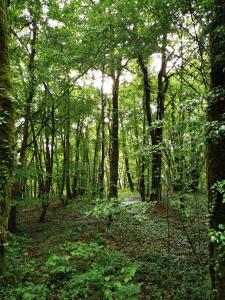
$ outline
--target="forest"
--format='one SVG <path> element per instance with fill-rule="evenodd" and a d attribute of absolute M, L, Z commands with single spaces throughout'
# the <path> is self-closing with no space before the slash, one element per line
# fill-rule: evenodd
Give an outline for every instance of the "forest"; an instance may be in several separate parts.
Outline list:
<path fill-rule="evenodd" d="M 225 0 L 0 0 L 0 300 L 127 300 L 225 300 Z"/>

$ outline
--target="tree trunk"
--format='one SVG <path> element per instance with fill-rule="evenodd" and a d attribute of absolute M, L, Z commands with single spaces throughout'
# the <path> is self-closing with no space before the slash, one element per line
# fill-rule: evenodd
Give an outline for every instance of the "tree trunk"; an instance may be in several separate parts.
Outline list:
<path fill-rule="evenodd" d="M 110 163 L 110 180 L 109 197 L 112 198 L 117 198 L 118 196 L 118 176 L 119 154 L 119 144 L 118 140 L 119 124 L 119 109 L 118 105 L 119 95 L 119 84 L 120 74 L 119 74 L 113 77 L 113 91 L 112 102 L 113 106 L 112 117 L 112 136 L 111 134 L 112 142 L 111 146 L 112 144 Z"/>
<path fill-rule="evenodd" d="M 121 123 L 122 139 L 122 145 L 124 157 L 125 167 L 127 179 L 130 187 L 131 192 L 132 191 L 134 191 L 134 186 L 130 170 L 130 166 L 129 161 L 127 147 L 126 141 L 126 137 L 125 130 L 123 122 L 123 118 L 122 115 L 120 119 Z"/>
<path fill-rule="evenodd" d="M 99 184 L 99 190 L 100 198 L 103 198 L 104 192 L 104 184 L 105 168 L 104 170 L 105 164 L 105 109 L 106 103 L 104 95 L 103 86 L 104 88 L 104 74 L 103 74 L 101 90 L 101 161 L 100 165 Z"/>
<path fill-rule="evenodd" d="M 163 132 L 164 110 L 165 110 L 164 106 L 165 96 L 166 91 L 168 87 L 167 83 L 163 81 L 166 73 L 166 50 L 167 36 L 168 35 L 164 34 L 162 44 L 162 51 L 161 68 L 158 74 L 158 87 L 157 104 L 156 129 L 153 130 L 152 137 L 153 152 L 152 159 L 152 183 L 151 200 L 156 200 L 157 202 L 161 202 L 162 180 L 161 182 L 162 162 L 162 152 Z"/>
<path fill-rule="evenodd" d="M 142 201 L 145 201 L 146 198 L 145 197 L 146 192 L 144 191 L 146 190 L 145 185 L 145 170 L 146 164 L 145 153 L 141 154 L 140 163 L 140 177 L 139 186 L 139 190 L 141 197 Z M 143 147 L 145 147 L 146 143 L 146 117 L 144 114 L 143 125 Z"/>
<path fill-rule="evenodd" d="M 80 124 L 80 120 L 77 125 L 77 128 L 75 134 L 75 154 L 74 170 L 73 183 L 72 189 L 73 193 L 73 198 L 76 198 L 78 194 L 78 182 L 79 170 L 80 150 L 80 142 L 81 138 L 82 124 Z"/>
<path fill-rule="evenodd" d="M 71 199 L 72 197 L 70 182 L 70 103 L 69 96 L 67 96 L 66 103 L 67 108 L 66 106 L 67 111 L 66 115 L 66 119 L 65 138 L 65 155 L 64 160 L 66 173 L 65 177 L 66 185 L 66 193 L 67 199 Z"/>
<path fill-rule="evenodd" d="M 144 90 L 144 107 L 147 120 L 149 126 L 152 143 L 152 180 L 151 195 L 150 199 L 155 200 L 159 202 L 161 201 L 161 180 L 162 158 L 162 152 L 161 147 L 163 139 L 163 130 L 164 108 L 164 103 L 166 90 L 168 86 L 167 82 L 164 82 L 164 78 L 166 70 L 166 47 L 167 35 L 164 33 L 163 40 L 161 68 L 158 75 L 158 87 L 157 104 L 156 129 L 152 128 L 153 124 L 151 108 L 150 104 L 151 98 L 151 92 L 150 88 L 148 70 L 146 66 L 142 57 L 138 57 L 138 63 L 141 69 L 143 74 Z"/>
<path fill-rule="evenodd" d="M 100 120 L 97 125 L 96 132 L 96 137 L 94 151 L 93 163 L 92 180 L 92 195 L 95 196 L 98 190 L 98 178 L 97 174 L 98 166 L 97 168 L 98 162 L 99 153 L 100 143 L 100 136 L 101 120 Z"/>
<path fill-rule="evenodd" d="M 150 104 L 151 100 L 151 89 L 149 81 L 149 76 L 147 67 L 141 55 L 138 59 L 138 63 L 141 69 L 143 74 L 144 94 L 143 102 L 144 118 L 144 124 L 145 124 L 145 118 L 147 119 L 147 123 L 149 128 L 152 141 L 152 145 L 153 145 L 155 140 L 154 133 L 152 126 L 153 121 L 152 120 L 152 113 Z M 145 201 L 145 175 L 144 177 L 145 169 L 145 158 L 146 157 L 142 156 L 141 161 L 141 174 L 139 186 L 139 190 L 143 201 L 144 199 Z M 155 166 L 153 165 L 154 161 L 153 159 L 152 162 L 152 179 L 154 178 Z M 143 129 L 145 131 L 144 129 L 145 125 L 144 126 Z M 145 141 L 145 137 L 144 135 L 144 139 Z"/>
<path fill-rule="evenodd" d="M 29 57 L 28 71 L 29 75 L 29 79 L 26 97 L 26 102 L 25 106 L 23 131 L 23 135 L 20 149 L 19 150 L 19 162 L 18 169 L 23 170 L 25 166 L 26 160 L 26 153 L 29 135 L 29 124 L 31 116 L 31 107 L 35 93 L 35 68 L 36 46 L 37 34 L 38 28 L 36 23 L 33 19 L 32 24 L 33 28 L 31 44 L 31 51 Z M 17 200 L 21 199 L 23 193 L 23 189 L 24 181 L 19 178 L 18 177 L 16 181 L 13 185 L 12 194 L 13 200 Z M 12 207 L 10 214 L 9 230 L 12 232 L 16 231 L 16 217 L 16 207 Z"/>
<path fill-rule="evenodd" d="M 0 273 L 3 269 L 4 263 L 4 243 L 7 237 L 8 224 L 9 204 L 11 197 L 11 182 L 13 159 L 14 146 L 15 142 L 14 133 L 14 106 L 11 95 L 12 91 L 10 75 L 10 71 L 8 53 L 8 39 L 7 16 L 7 4 L 5 0 L 0 0 L 0 141 L 1 139 L 0 148 Z"/>
<path fill-rule="evenodd" d="M 210 42 L 211 74 L 211 92 L 212 96 L 209 100 L 208 107 L 208 120 L 211 124 L 207 144 L 207 173 L 208 199 L 210 215 L 210 228 L 217 231 L 221 230 L 219 226 L 221 224 L 225 225 L 225 204 L 223 198 L 224 193 L 221 193 L 217 188 L 218 184 L 225 180 L 225 135 L 224 131 L 218 136 L 216 132 L 218 125 L 223 126 L 225 119 L 225 58 L 224 54 L 225 42 L 225 33 L 224 29 L 225 25 L 225 4 L 224 0 L 214 0 L 214 1 L 210 31 Z M 220 243 L 210 243 L 211 272 L 212 284 L 214 291 L 214 299 L 219 300 L 224 299 L 225 283 L 225 274 L 224 251 L 221 253 Z M 217 261 L 219 270 L 215 270 L 215 265 Z M 213 125 L 217 122 L 217 127 L 213 131 Z M 209 138 L 213 135 L 212 139 Z M 221 260 L 221 254 L 223 257 Z"/>
<path fill-rule="evenodd" d="M 66 175 L 66 171 L 65 156 L 66 156 L 65 151 L 65 132 L 64 134 L 62 127 L 61 129 L 61 142 L 63 150 L 63 157 L 64 157 L 63 161 L 62 172 L 62 176 L 60 190 L 60 198 L 63 204 L 65 204 L 64 201 L 63 196 L 64 196 L 65 180 Z"/>
<path fill-rule="evenodd" d="M 48 133 L 46 133 L 46 154 L 47 158 L 46 163 L 46 172 L 47 176 L 46 181 L 46 194 L 49 199 L 50 189 L 51 191 L 53 172 L 54 157 L 54 153 L 55 135 L 55 109 L 54 105 L 52 105 L 52 109 L 51 126 L 52 126 L 51 131 L 51 139 L 50 148 L 49 145 L 49 140 Z M 48 148 L 47 146 L 48 144 Z"/>
<path fill-rule="evenodd" d="M 44 196 L 42 199 L 42 211 L 39 220 L 42 224 L 45 220 L 45 216 L 47 212 L 47 210 L 49 206 L 49 197 L 52 184 L 53 167 L 54 149 L 55 131 L 54 110 L 54 105 L 52 105 L 52 114 L 51 122 L 52 120 L 51 137 L 51 142 L 50 144 L 49 135 L 49 129 L 47 126 L 45 129 L 45 157 L 45 163 L 46 175 L 44 187 L 45 191 L 44 192 Z"/>

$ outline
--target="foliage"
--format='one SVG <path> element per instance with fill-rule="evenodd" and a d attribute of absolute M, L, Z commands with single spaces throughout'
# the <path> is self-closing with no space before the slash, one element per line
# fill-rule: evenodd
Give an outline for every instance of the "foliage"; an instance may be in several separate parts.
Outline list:
<path fill-rule="evenodd" d="M 133 282 L 138 267 L 134 264 L 131 264 L 120 252 L 112 251 L 95 243 L 80 243 L 67 243 L 60 247 L 62 252 L 68 253 L 68 255 L 58 256 L 51 256 L 46 264 L 47 272 L 49 269 L 49 280 L 51 284 L 50 288 L 54 288 L 55 284 L 60 280 L 60 284 L 62 287 L 60 294 L 62 299 L 87 299 L 91 297 L 94 299 L 124 299 L 124 297 L 129 297 L 129 299 L 135 299 L 140 290 L 140 285 Z"/>
<path fill-rule="evenodd" d="M 30 294 L 31 299 L 53 299 L 57 297 L 61 299 L 140 299 L 142 294 L 159 299 L 174 299 L 187 298 L 191 294 L 194 300 L 209 299 L 210 289 L 207 255 L 207 233 L 205 224 L 203 219 L 198 230 L 196 212 L 192 216 L 182 221 L 189 224 L 188 232 L 197 245 L 197 236 L 199 228 L 205 238 L 200 240 L 201 246 L 196 255 L 192 251 L 183 230 L 179 216 L 171 216 L 174 209 L 169 211 L 170 221 L 170 237 L 167 236 L 166 210 L 157 207 L 156 203 L 145 204 L 141 202 L 127 206 L 123 212 L 115 215 L 113 224 L 106 232 L 102 216 L 98 219 L 86 215 L 91 209 L 92 205 L 89 198 L 81 198 L 78 202 L 71 204 L 66 207 L 60 207 L 48 216 L 48 221 L 44 224 L 21 224 L 20 229 L 29 233 L 29 238 L 21 235 L 11 236 L 6 247 L 7 270 L 4 275 L 0 277 L 0 285 L 4 300 L 15 299 Z M 205 209 L 205 201 L 203 196 L 198 198 L 202 219 Z M 195 209 L 195 199 L 190 195 L 186 195 L 186 204 Z M 122 198 L 125 202 L 130 200 Z M 34 214 L 35 210 L 29 212 Z M 197 258 L 201 256 L 201 261 Z"/>

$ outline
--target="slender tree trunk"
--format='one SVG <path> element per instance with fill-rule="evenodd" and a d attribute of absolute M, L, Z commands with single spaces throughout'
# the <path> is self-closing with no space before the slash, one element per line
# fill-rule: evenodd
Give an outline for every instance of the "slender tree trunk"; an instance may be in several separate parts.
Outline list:
<path fill-rule="evenodd" d="M 36 23 L 33 19 L 32 24 L 33 30 L 32 34 L 31 47 L 31 51 L 29 57 L 28 71 L 29 75 L 29 79 L 26 98 L 25 111 L 23 130 L 23 134 L 21 146 L 19 150 L 19 162 L 18 169 L 23 170 L 25 166 L 26 160 L 26 153 L 29 135 L 29 125 L 31 114 L 31 107 L 35 93 L 35 67 L 36 49 L 36 45 L 38 28 Z M 13 186 L 12 192 L 12 196 L 14 200 L 18 200 L 22 197 L 24 181 L 19 178 L 18 177 Z M 16 205 L 11 208 L 9 223 L 9 229 L 12 233 L 16 231 Z"/>
<path fill-rule="evenodd" d="M 75 136 L 75 156 L 74 169 L 73 184 L 72 188 L 73 194 L 73 198 L 75 198 L 78 194 L 78 180 L 79 170 L 80 150 L 80 142 L 81 138 L 82 124 L 79 123 L 81 122 L 78 122 L 76 131 Z"/>
<path fill-rule="evenodd" d="M 104 185 L 105 167 L 105 109 L 106 103 L 104 95 L 103 86 L 104 88 L 104 74 L 102 79 L 101 94 L 101 162 L 100 167 L 99 184 L 99 188 L 100 198 L 103 198 L 104 190 Z"/>
<path fill-rule="evenodd" d="M 38 173 L 38 198 L 41 198 L 42 200 L 42 211 L 41 215 L 39 219 L 40 222 L 44 222 L 45 215 L 47 211 L 47 206 L 45 210 L 44 206 L 46 206 L 44 201 L 43 200 L 43 199 L 46 195 L 46 188 L 43 175 L 42 157 L 41 148 L 42 146 L 39 147 L 38 145 L 38 141 L 36 136 L 33 122 L 31 120 L 30 125 L 31 123 L 31 129 L 33 137 L 34 153 L 35 158 L 36 162 L 36 166 Z"/>
<path fill-rule="evenodd" d="M 175 97 L 173 97 L 171 102 L 172 108 L 171 118 L 172 120 L 172 132 L 171 137 L 174 157 L 175 167 L 176 172 L 174 177 L 173 175 L 173 187 L 174 191 L 179 193 L 179 197 L 182 203 L 183 201 L 183 188 L 185 183 L 184 174 L 185 161 L 184 152 L 184 134 L 185 112 L 182 106 L 179 107 L 178 116 L 179 117 L 175 118 L 175 113 L 176 109 L 175 104 Z M 180 56 L 181 60 L 180 75 L 180 85 L 178 94 L 178 98 L 180 103 L 185 100 L 183 94 L 184 96 L 184 49 L 183 34 L 181 34 L 180 41 Z"/>
<path fill-rule="evenodd" d="M 225 179 L 225 135 L 224 131 L 218 136 L 217 131 L 218 125 L 223 126 L 225 119 L 225 57 L 224 53 L 225 41 L 225 4 L 224 0 L 213 0 L 213 7 L 210 31 L 211 85 L 211 92 L 213 96 L 209 99 L 208 108 L 208 120 L 211 124 L 211 129 L 208 136 L 207 151 L 207 173 L 208 195 L 208 199 L 210 214 L 210 228 L 217 231 L 223 230 L 219 225 L 225 225 L 225 214 L 224 191 L 222 194 L 217 188 L 219 183 L 223 182 Z M 214 291 L 214 299 L 219 300 L 224 300 L 225 282 L 225 273 L 224 250 L 220 243 L 210 243 L 211 272 L 212 284 Z M 213 125 L 217 122 L 217 127 L 213 131 Z M 215 268 L 217 262 L 217 271 Z M 212 139 L 208 138 L 213 135 Z"/>
<path fill-rule="evenodd" d="M 152 128 L 152 122 L 153 124 L 152 117 L 152 113 L 150 104 L 151 100 L 151 89 L 149 81 L 149 76 L 147 67 L 141 55 L 138 59 L 138 63 L 141 69 L 143 74 L 144 94 L 143 102 L 144 118 L 144 125 L 145 123 L 145 119 L 147 119 L 147 123 L 149 128 L 152 141 L 152 145 L 154 145 L 155 138 L 154 135 L 154 131 Z M 145 170 L 145 157 L 142 156 L 141 161 L 141 175 L 140 179 L 139 188 L 142 199 L 143 200 L 145 200 L 145 180 L 144 176 Z M 152 160 L 152 180 L 154 176 L 155 175 L 153 175 L 155 171 L 154 160 Z M 144 130 L 145 124 L 142 129 Z M 145 141 L 145 136 L 144 139 Z"/>
<path fill-rule="evenodd" d="M 96 193 L 98 189 L 97 184 L 98 179 L 97 172 L 96 172 L 98 169 L 97 165 L 98 165 L 99 152 L 100 148 L 100 136 L 101 120 L 100 121 L 96 121 L 98 122 L 96 130 L 96 138 L 94 150 L 93 166 L 92 177 L 92 195 L 94 196 Z"/>
<path fill-rule="evenodd" d="M 69 96 L 67 96 L 66 105 L 67 105 L 66 110 L 67 108 L 66 119 L 65 138 L 65 155 L 64 160 L 66 172 L 65 178 L 66 184 L 66 191 L 67 199 L 72 199 L 72 196 L 70 182 L 70 103 Z"/>
<path fill-rule="evenodd" d="M 125 165 L 127 178 L 129 185 L 131 191 L 134 191 L 134 186 L 130 170 L 130 166 L 128 156 L 125 156 L 124 161 L 125 159 Z"/>
<path fill-rule="evenodd" d="M 83 138 L 83 147 L 82 154 L 83 152 L 82 162 L 81 175 L 81 179 L 80 183 L 79 192 L 80 195 L 84 195 L 85 193 L 89 192 L 89 187 L 91 184 L 91 173 L 89 157 L 89 129 L 87 125 L 85 128 L 85 132 Z"/>
<path fill-rule="evenodd" d="M 9 207 L 11 196 L 11 182 L 13 159 L 14 145 L 15 141 L 14 134 L 14 105 L 12 99 L 12 91 L 10 75 L 10 71 L 8 53 L 8 39 L 7 16 L 7 1 L 3 0 L 0 0 L 0 121 L 0 141 L 1 139 L 0 148 L 0 272 L 3 271 L 4 263 L 4 243 L 7 239 L 8 221 Z"/>
<path fill-rule="evenodd" d="M 130 170 L 130 166 L 129 161 L 127 148 L 125 132 L 123 121 L 123 118 L 122 115 L 120 119 L 121 123 L 122 140 L 122 145 L 124 157 L 125 167 L 127 178 L 130 188 L 131 191 L 134 191 L 134 186 Z"/>
<path fill-rule="evenodd" d="M 64 191 L 65 185 L 66 170 L 65 157 L 66 156 L 65 151 L 66 151 L 65 148 L 65 131 L 63 134 L 63 128 L 61 128 L 62 132 L 61 133 L 61 142 L 63 150 L 63 157 L 64 157 L 63 161 L 62 172 L 62 176 L 60 190 L 60 194 L 61 202 L 62 200 L 63 204 L 65 204 L 63 198 Z"/>
<path fill-rule="evenodd" d="M 158 74 L 158 84 L 157 107 L 157 115 L 156 119 L 157 123 L 152 136 L 153 153 L 152 156 L 152 183 L 151 200 L 155 200 L 160 203 L 161 197 L 162 183 L 161 179 L 162 165 L 162 150 L 163 134 L 164 108 L 165 95 L 167 87 L 164 83 L 164 77 L 166 73 L 166 44 L 167 37 L 165 33 L 163 40 L 163 46 L 162 53 L 161 68 Z"/>
<path fill-rule="evenodd" d="M 134 141 L 136 150 L 139 150 L 139 146 L 141 143 L 139 136 L 141 136 L 141 134 L 139 134 L 138 126 L 139 120 L 137 116 L 137 113 L 139 109 L 135 106 L 134 123 L 134 132 L 133 130 L 134 136 Z M 134 178 L 138 178 L 138 180 L 136 184 L 136 189 L 139 190 L 139 185 L 140 171 L 141 159 L 137 157 L 135 161 L 136 165 L 136 176 L 134 176 Z M 143 117 L 146 119 L 146 116 Z"/>
<path fill-rule="evenodd" d="M 45 130 L 45 163 L 46 175 L 44 187 L 45 189 L 44 197 L 42 199 L 42 212 L 39 220 L 42 224 L 44 222 L 46 213 L 49 206 L 49 197 L 52 184 L 53 169 L 54 155 L 54 147 L 55 131 L 54 110 L 54 104 L 52 107 L 52 111 L 51 116 L 52 114 L 51 122 L 52 120 L 51 137 L 51 142 L 50 144 L 49 134 L 49 130 L 48 126 Z"/>
<path fill-rule="evenodd" d="M 144 62 L 143 58 L 140 56 L 138 59 L 138 63 L 141 69 L 143 74 L 144 92 L 144 108 L 149 128 L 151 128 L 152 124 L 152 113 L 150 104 L 151 98 L 151 89 L 149 81 L 149 76 L 147 67 Z"/>
<path fill-rule="evenodd" d="M 152 143 L 152 149 L 153 147 L 152 156 L 152 177 L 151 184 L 152 182 L 151 193 L 151 200 L 161 201 L 161 180 L 162 158 L 162 153 L 161 146 L 163 139 L 163 128 L 164 110 L 164 106 L 165 94 L 168 87 L 168 81 L 164 82 L 164 78 L 166 70 L 166 55 L 165 51 L 167 38 L 166 34 L 164 34 L 163 39 L 162 59 L 161 64 L 161 68 L 158 75 L 158 84 L 157 107 L 157 111 L 156 122 L 157 120 L 156 128 L 152 128 L 153 124 L 152 114 L 150 105 L 151 99 L 151 93 L 149 81 L 149 76 L 147 66 L 146 66 L 142 57 L 138 57 L 138 63 L 141 69 L 143 74 L 144 90 L 144 104 L 145 112 L 150 132 Z"/>
<path fill-rule="evenodd" d="M 118 177 L 119 155 L 119 143 L 118 139 L 119 125 L 119 109 L 118 105 L 119 95 L 119 84 L 120 74 L 119 74 L 113 77 L 113 88 L 112 93 L 113 91 L 112 102 L 113 106 L 112 117 L 112 136 L 111 134 L 112 141 L 112 145 L 110 161 L 110 182 L 109 197 L 112 198 L 117 198 L 118 194 Z"/>
<path fill-rule="evenodd" d="M 51 116 L 52 114 L 51 121 L 51 143 L 49 143 L 48 131 L 47 133 L 46 131 L 46 147 L 48 144 L 48 148 L 46 148 L 46 156 L 48 153 L 46 164 L 46 172 L 47 176 L 46 181 L 46 194 L 49 199 L 49 196 L 52 184 L 53 171 L 54 157 L 54 153 L 55 135 L 55 115 L 54 111 L 55 109 L 53 104 L 52 106 L 52 111 Z"/>
<path fill-rule="evenodd" d="M 140 175 L 139 190 L 141 197 L 142 201 L 145 201 L 146 197 L 145 199 L 145 171 L 146 161 L 145 156 L 146 155 L 142 154 L 140 160 Z M 143 125 L 143 147 L 145 147 L 146 143 L 146 117 L 144 114 Z"/>

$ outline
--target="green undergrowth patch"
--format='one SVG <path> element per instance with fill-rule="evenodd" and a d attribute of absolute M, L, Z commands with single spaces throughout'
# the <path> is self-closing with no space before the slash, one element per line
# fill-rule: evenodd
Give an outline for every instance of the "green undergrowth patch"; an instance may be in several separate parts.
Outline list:
<path fill-rule="evenodd" d="M 125 255 L 120 252 L 95 243 L 85 243 L 80 242 L 76 243 L 67 243 L 61 246 L 60 255 L 54 255 L 49 258 L 45 267 L 49 277 L 48 282 L 50 290 L 55 294 L 54 290 L 61 286 L 60 293 L 60 299 L 129 299 L 137 299 L 140 289 L 141 284 L 134 281 L 134 279 L 138 269 L 138 265 L 129 261 Z"/>
<path fill-rule="evenodd" d="M 31 299 L 38 299 L 33 296 L 38 295 L 39 299 L 46 299 L 46 289 L 43 283 L 43 276 L 41 270 L 41 262 L 37 260 L 31 258 L 28 249 L 29 244 L 31 241 L 27 236 L 23 235 L 18 235 L 16 236 L 10 236 L 8 244 L 6 245 L 5 262 L 6 262 L 5 267 L 4 276 L 0 276 L 1 297 L 0 299 L 6 299 L 13 300 L 22 299 L 26 300 Z"/>
<path fill-rule="evenodd" d="M 24 233 L 10 237 L 6 250 L 7 271 L 0 279 L 1 299 L 7 300 L 28 299 L 65 300 L 76 299 L 121 300 L 126 299 L 177 300 L 181 299 L 202 300 L 210 299 L 210 284 L 208 267 L 207 228 L 203 216 L 205 214 L 204 201 L 202 197 L 197 199 L 188 195 L 185 198 L 185 208 L 188 212 L 178 210 L 177 204 L 172 199 L 170 205 L 140 202 L 129 205 L 123 205 L 121 200 L 110 203 L 106 201 L 84 198 L 65 206 L 49 209 L 45 224 L 31 223 L 24 223 L 19 226 L 19 231 Z M 113 214 L 113 221 L 108 227 L 107 218 L 109 214 Z"/>
<path fill-rule="evenodd" d="M 140 292 L 141 283 L 136 280 L 136 274 L 139 268 L 138 264 L 130 261 L 124 254 L 112 248 L 97 244 L 98 243 L 69 242 L 59 245 L 58 249 L 55 249 L 56 253 L 48 256 L 46 261 L 39 264 L 33 259 L 24 260 L 24 256 L 28 255 L 24 247 L 22 247 L 22 242 L 29 240 L 19 238 L 11 242 L 14 247 L 13 254 L 10 249 L 7 256 L 9 267 L 4 276 L 0 278 L 1 286 L 4 286 L 2 297 L 5 299 L 56 299 L 88 299 L 137 299 Z M 22 251 L 21 255 L 18 254 Z"/>
<path fill-rule="evenodd" d="M 184 299 L 203 300 L 210 299 L 210 278 L 208 272 L 208 267 L 206 263 L 201 263 L 197 260 L 183 256 L 179 256 L 171 254 L 168 254 L 162 251 L 151 251 L 141 259 L 141 267 L 142 271 L 140 280 L 144 281 L 145 293 L 152 296 L 148 299 L 172 299 L 177 300 Z"/>

